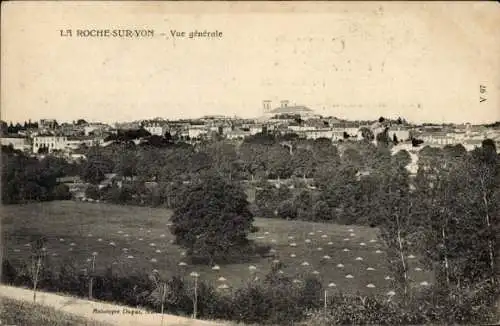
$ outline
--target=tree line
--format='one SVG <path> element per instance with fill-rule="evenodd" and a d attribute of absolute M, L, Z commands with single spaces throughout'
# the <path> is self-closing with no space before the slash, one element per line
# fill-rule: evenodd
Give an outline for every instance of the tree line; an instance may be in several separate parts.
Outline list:
<path fill-rule="evenodd" d="M 62 200 L 72 198 L 68 186 L 58 181 L 59 178 L 69 175 L 74 175 L 78 173 L 78 169 L 77 165 L 66 162 L 64 159 L 51 156 L 40 159 L 28 156 L 20 151 L 14 150 L 12 146 L 2 146 L 1 154 L 2 156 L 2 176 L 1 180 L 2 204 L 12 204 L 25 203 L 33 201 Z"/>

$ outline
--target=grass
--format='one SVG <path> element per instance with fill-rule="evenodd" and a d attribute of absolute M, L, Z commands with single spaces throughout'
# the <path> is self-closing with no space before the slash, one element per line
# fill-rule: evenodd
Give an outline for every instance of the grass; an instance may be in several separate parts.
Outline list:
<path fill-rule="evenodd" d="M 76 325 L 99 326 L 106 326 L 107 324 L 87 319 L 59 311 L 53 308 L 47 307 L 37 304 L 14 300 L 9 298 L 1 298 L 0 313 L 0 320 L 3 325 L 26 325 L 49 326 L 72 326 Z"/>
<path fill-rule="evenodd" d="M 254 276 L 263 277 L 270 269 L 275 259 L 279 259 L 285 265 L 283 273 L 299 280 L 315 271 L 326 287 L 333 282 L 337 286 L 329 288 L 329 292 L 340 291 L 347 293 L 386 293 L 391 290 L 390 282 L 384 279 L 388 274 L 387 264 L 383 246 L 377 238 L 377 229 L 365 227 L 257 218 L 254 224 L 260 228 L 259 232 L 251 235 L 257 242 L 270 245 L 276 252 L 276 258 L 257 258 L 245 263 L 220 265 L 220 270 L 212 270 L 211 266 L 192 266 L 182 254 L 183 250 L 172 243 L 173 235 L 169 233 L 167 224 L 173 212 L 163 209 L 68 201 L 60 201 L 2 207 L 2 237 L 4 241 L 4 255 L 16 265 L 16 260 L 29 261 L 30 248 L 25 246 L 28 242 L 41 235 L 46 237 L 47 256 L 51 266 L 63 264 L 66 259 L 74 259 L 81 269 L 90 267 L 89 258 L 97 251 L 96 270 L 103 271 L 110 265 L 117 273 L 150 272 L 156 268 L 164 277 L 179 273 L 187 276 L 193 271 L 199 272 L 201 280 L 210 281 L 217 285 L 223 283 L 217 280 L 224 276 L 224 283 L 233 288 L 240 286 Z M 432 282 L 430 272 L 413 270 L 418 266 L 416 258 L 410 261 L 410 275 L 417 285 L 422 281 Z M 249 269 L 250 264 L 256 266 L 255 272 Z M 188 266 L 179 266 L 179 262 L 186 262 Z M 365 287 L 370 283 L 376 286 L 372 288 Z M 330 256 L 329 260 L 322 259 L 326 255 Z M 343 264 L 344 268 L 338 268 L 337 264 Z M 349 273 L 353 279 L 345 278 Z M 355 259 L 362 256 L 362 262 Z M 309 266 L 301 266 L 306 261 Z M 368 266 L 375 270 L 367 270 Z M 289 246 L 293 242 L 295 247 Z M 158 262 L 151 262 L 153 258 Z"/>

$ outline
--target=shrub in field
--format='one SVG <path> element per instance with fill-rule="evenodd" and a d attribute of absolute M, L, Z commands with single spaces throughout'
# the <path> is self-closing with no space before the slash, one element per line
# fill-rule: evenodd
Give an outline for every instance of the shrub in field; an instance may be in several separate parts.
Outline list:
<path fill-rule="evenodd" d="M 255 203 L 258 208 L 258 213 L 260 217 L 272 218 L 276 217 L 277 210 L 281 203 L 287 200 L 292 200 L 292 194 L 290 190 L 286 187 L 275 188 L 267 182 L 262 184 L 260 189 L 256 191 Z"/>
<path fill-rule="evenodd" d="M 316 202 L 313 206 L 312 211 L 313 209 L 312 216 L 314 221 L 325 221 L 330 220 L 332 216 L 332 212 L 327 203 L 321 200 Z"/>
<path fill-rule="evenodd" d="M 264 284 L 267 290 L 266 294 L 270 299 L 270 304 L 269 309 L 271 312 L 267 321 L 271 324 L 280 324 L 287 325 L 293 323 L 293 322 L 302 320 L 304 316 L 304 309 L 297 309 L 298 304 L 301 293 L 300 290 L 295 287 L 291 279 L 278 273 L 277 271 L 273 271 L 266 276 Z"/>
<path fill-rule="evenodd" d="M 99 200 L 101 197 L 101 192 L 98 187 L 98 186 L 93 185 L 89 185 L 86 189 L 85 192 L 85 196 L 88 198 L 95 200 Z"/>
<path fill-rule="evenodd" d="M 59 184 L 53 189 L 53 192 L 52 196 L 54 200 L 68 200 L 72 198 L 72 196 L 67 185 L 63 184 Z"/>
<path fill-rule="evenodd" d="M 289 220 L 292 220 L 297 218 L 297 208 L 293 200 L 289 199 L 282 202 L 278 205 L 277 210 L 277 215 L 281 218 Z"/>
<path fill-rule="evenodd" d="M 235 294 L 233 300 L 233 305 L 234 313 L 233 320 L 240 322 L 251 323 L 262 323 L 270 317 L 271 311 L 269 308 L 271 304 L 271 300 L 267 297 L 265 288 L 258 284 L 249 283 L 246 287 L 238 289 Z"/>
<path fill-rule="evenodd" d="M 2 267 L 1 272 L 2 270 L 1 278 L 1 282 L 5 284 L 15 284 L 16 278 L 18 273 L 15 267 L 11 264 L 9 260 L 4 259 L 2 262 Z"/>
<path fill-rule="evenodd" d="M 317 278 L 313 277 L 309 277 L 305 279 L 303 288 L 299 296 L 299 305 L 308 308 L 316 308 L 320 306 L 322 299 L 323 291 L 323 287 L 321 282 Z"/>
<path fill-rule="evenodd" d="M 254 225 L 252 225 L 252 227 L 250 229 L 250 233 L 256 233 L 260 231 L 260 228 Z"/>
<path fill-rule="evenodd" d="M 57 284 L 58 292 L 64 292 L 70 290 L 77 292 L 72 294 L 83 296 L 85 292 L 79 291 L 80 285 L 80 274 L 75 265 L 70 263 L 62 264 L 59 270 Z"/>

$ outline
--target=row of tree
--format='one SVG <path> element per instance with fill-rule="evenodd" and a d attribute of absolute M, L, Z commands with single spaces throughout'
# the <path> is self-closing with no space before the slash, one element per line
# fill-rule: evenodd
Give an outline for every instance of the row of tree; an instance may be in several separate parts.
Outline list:
<path fill-rule="evenodd" d="M 41 160 L 27 156 L 22 152 L 13 150 L 11 146 L 2 146 L 2 176 L 1 180 L 2 196 L 2 204 L 10 204 L 23 203 L 33 201 L 39 201 L 65 199 L 72 198 L 67 186 L 58 182 L 58 178 L 77 173 L 77 167 L 60 158 L 49 156 Z"/>

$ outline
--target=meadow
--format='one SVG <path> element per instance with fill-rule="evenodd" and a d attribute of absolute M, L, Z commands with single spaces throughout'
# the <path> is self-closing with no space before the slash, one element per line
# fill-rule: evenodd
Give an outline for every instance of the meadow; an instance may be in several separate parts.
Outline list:
<path fill-rule="evenodd" d="M 192 265 L 184 254 L 184 250 L 173 243 L 174 238 L 168 228 L 172 211 L 166 209 L 67 201 L 58 201 L 21 205 L 3 206 L 2 211 L 2 221 L 3 255 L 15 265 L 21 261 L 30 261 L 30 242 L 42 235 L 45 239 L 45 252 L 50 266 L 58 266 L 73 260 L 80 269 L 89 269 L 94 252 L 96 272 L 104 272 L 110 265 L 117 274 L 146 273 L 156 270 L 163 276 L 182 275 L 188 278 L 191 272 L 196 271 L 202 280 L 211 282 L 223 288 L 236 288 L 256 277 L 263 278 L 278 260 L 283 264 L 282 273 L 300 282 L 308 275 L 316 275 L 330 291 L 335 292 L 368 294 L 373 293 L 389 293 L 394 290 L 388 269 L 388 264 L 383 245 L 377 235 L 377 229 L 367 227 L 256 218 L 254 224 L 260 230 L 249 237 L 258 243 L 270 246 L 273 257 L 251 257 L 245 262 L 215 266 Z M 425 282 L 432 283 L 432 275 L 420 266 L 418 258 L 410 255 L 408 261 L 413 286 L 424 286 Z"/>

